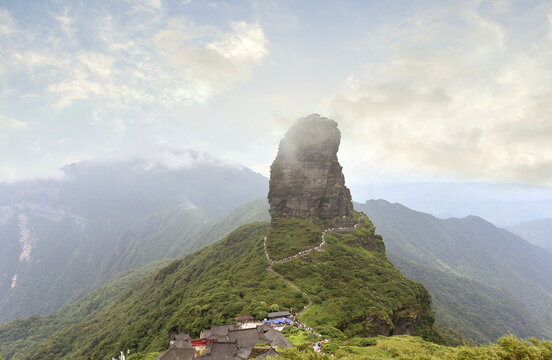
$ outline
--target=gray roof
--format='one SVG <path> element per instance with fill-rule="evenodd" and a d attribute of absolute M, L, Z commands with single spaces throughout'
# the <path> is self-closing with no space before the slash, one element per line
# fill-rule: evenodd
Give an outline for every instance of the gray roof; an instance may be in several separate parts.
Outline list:
<path fill-rule="evenodd" d="M 282 311 L 280 312 L 276 312 L 268 313 L 267 317 L 270 318 L 287 317 L 289 317 L 291 315 L 289 311 Z"/>
<path fill-rule="evenodd" d="M 263 336 L 270 341 L 270 345 L 273 347 L 291 347 L 293 346 L 282 333 L 268 326 L 263 326 L 261 328 L 263 332 Z"/>
<path fill-rule="evenodd" d="M 220 341 L 226 341 L 227 339 L 228 331 L 233 329 L 235 328 L 234 324 L 227 324 L 223 325 L 214 325 L 208 330 L 203 330 L 201 333 L 202 337 L 208 339 Z"/>
<path fill-rule="evenodd" d="M 193 348 L 191 349 L 186 349 L 171 347 L 165 351 L 160 354 L 156 359 L 157 360 L 192 360 L 195 358 L 196 352 Z"/>
<path fill-rule="evenodd" d="M 181 338 L 179 338 L 179 339 L 171 341 L 172 342 L 171 347 L 179 348 L 184 349 L 192 349 L 193 347 L 193 346 L 190 340 L 185 340 Z"/>
<path fill-rule="evenodd" d="M 238 346 L 238 348 L 237 355 L 240 359 L 245 360 L 249 359 L 251 353 L 254 347 L 254 345 L 249 345 L 251 346 Z"/>
<path fill-rule="evenodd" d="M 238 350 L 238 346 L 236 342 L 215 342 L 209 345 L 204 352 L 204 354 L 198 359 L 207 360 L 239 360 L 239 357 L 237 356 Z"/>
<path fill-rule="evenodd" d="M 228 337 L 229 341 L 237 341 L 239 346 L 247 346 L 254 345 L 262 343 L 266 344 L 270 342 L 264 337 L 263 333 L 260 329 L 254 328 L 249 328 L 247 329 L 237 329 L 228 331 Z"/>
<path fill-rule="evenodd" d="M 262 354 L 257 356 L 256 359 L 256 360 L 263 359 L 267 357 L 274 357 L 279 355 L 279 353 L 275 350 L 273 348 L 269 349 L 269 350 Z"/>

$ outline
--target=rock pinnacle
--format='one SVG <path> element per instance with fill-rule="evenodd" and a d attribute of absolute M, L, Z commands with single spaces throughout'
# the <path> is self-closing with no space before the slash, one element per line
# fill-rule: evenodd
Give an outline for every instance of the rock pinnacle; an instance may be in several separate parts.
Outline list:
<path fill-rule="evenodd" d="M 327 226 L 337 226 L 351 222 L 351 217 L 353 210 L 350 192 L 346 186 L 341 166 L 338 161 L 337 157 L 341 136 L 340 132 L 335 121 L 313 114 L 299 120 L 289 129 L 280 143 L 278 154 L 271 167 L 270 187 L 268 197 L 272 219 L 294 217 L 301 218 L 322 219 Z"/>

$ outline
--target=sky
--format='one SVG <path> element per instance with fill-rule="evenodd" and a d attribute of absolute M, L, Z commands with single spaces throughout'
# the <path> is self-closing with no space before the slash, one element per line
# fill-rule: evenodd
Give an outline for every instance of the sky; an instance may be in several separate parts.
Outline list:
<path fill-rule="evenodd" d="M 229 162 L 242 164 L 267 176 L 281 137 L 296 119 L 315 112 L 338 121 L 342 136 L 339 158 L 349 185 L 378 181 L 480 181 L 552 186 L 552 1 L 397 1 L 201 1 L 197 0 L 37 1 L 0 1 L 0 181 L 59 176 L 62 165 L 85 160 L 108 160 L 140 157 L 177 167 L 186 165 L 185 149 L 208 153 Z"/>

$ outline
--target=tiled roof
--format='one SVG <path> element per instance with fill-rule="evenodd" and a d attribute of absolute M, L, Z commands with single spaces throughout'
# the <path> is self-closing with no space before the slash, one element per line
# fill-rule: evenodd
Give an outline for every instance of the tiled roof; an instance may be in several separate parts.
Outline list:
<path fill-rule="evenodd" d="M 202 330 L 201 334 L 203 338 L 212 339 L 219 341 L 223 341 L 226 340 L 226 336 L 228 335 L 228 331 L 235 328 L 236 327 L 232 324 L 227 324 L 223 325 L 214 325 L 208 330 Z"/>
<path fill-rule="evenodd" d="M 238 346 L 236 342 L 215 342 L 207 347 L 204 353 L 199 359 L 206 360 L 239 360 L 239 357 L 237 356 L 238 350 Z"/>
<path fill-rule="evenodd" d="M 156 359 L 157 360 L 192 360 L 195 358 L 196 352 L 194 349 L 185 349 L 172 347 L 167 350 L 161 353 Z"/>
<path fill-rule="evenodd" d="M 259 329 L 255 328 L 250 328 L 248 329 L 244 329 L 228 330 L 228 337 L 229 341 L 237 341 L 239 346 L 247 346 L 259 344 L 266 344 L 270 342 L 265 338 L 263 334 Z"/>
<path fill-rule="evenodd" d="M 262 329 L 263 335 L 269 342 L 270 340 L 270 345 L 273 347 L 292 347 L 293 345 L 279 332 L 268 326 L 264 326 L 259 329 Z"/>

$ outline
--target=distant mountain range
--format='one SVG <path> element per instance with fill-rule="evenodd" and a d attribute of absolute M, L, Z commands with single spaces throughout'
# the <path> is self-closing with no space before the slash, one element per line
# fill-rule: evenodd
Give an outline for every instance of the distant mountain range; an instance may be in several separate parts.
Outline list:
<path fill-rule="evenodd" d="M 239 223 L 215 226 L 221 220 L 244 202 L 264 196 L 267 192 L 268 182 L 266 178 L 246 168 L 206 161 L 178 169 L 173 169 L 139 160 L 114 163 L 85 162 L 64 167 L 65 179 L 59 180 L 31 181 L 0 185 L 0 322 L 32 314 L 47 314 L 76 299 L 114 278 L 117 274 L 128 271 L 156 259 L 180 257 L 217 240 Z"/>
<path fill-rule="evenodd" d="M 536 220 L 525 222 L 515 225 L 508 227 L 507 229 L 525 239 L 533 244 L 540 246 L 546 249 L 552 253 L 552 218 L 545 218 L 547 219 Z"/>
<path fill-rule="evenodd" d="M 400 204 L 393 204 L 383 200 L 371 200 L 363 204 L 355 204 L 356 208 L 366 213 L 372 220 L 383 237 L 390 257 L 405 274 L 427 286 L 437 305 L 437 320 L 479 340 L 494 340 L 499 332 L 511 331 L 521 336 L 552 337 L 551 317 L 552 311 L 552 255 L 544 250 L 505 230 L 499 228 L 479 217 L 471 216 L 460 219 L 454 218 L 443 220 L 427 214 L 412 210 Z M 492 326 L 482 325 L 482 322 L 490 322 Z M 466 316 L 467 310 L 475 316 Z M 497 318 L 498 313 L 503 314 Z"/>
<path fill-rule="evenodd" d="M 393 203 L 400 203 L 412 209 L 432 214 L 440 218 L 461 217 L 472 215 L 481 217 L 500 227 L 511 226 L 522 222 L 552 217 L 552 187 L 517 184 L 499 184 L 475 182 L 461 183 L 439 182 L 412 182 L 410 183 L 368 183 L 351 187 L 355 199 L 384 199 Z"/>

